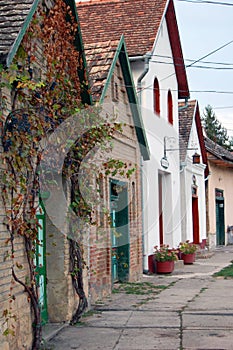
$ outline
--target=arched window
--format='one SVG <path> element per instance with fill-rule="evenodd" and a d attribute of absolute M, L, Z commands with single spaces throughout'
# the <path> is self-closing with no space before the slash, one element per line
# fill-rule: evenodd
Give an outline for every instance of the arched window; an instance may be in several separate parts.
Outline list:
<path fill-rule="evenodd" d="M 158 80 L 159 79 L 155 78 L 154 83 L 154 112 L 159 115 L 160 115 L 160 93 Z"/>
<path fill-rule="evenodd" d="M 167 106 L 168 112 L 168 122 L 171 124 L 173 124 L 173 104 L 171 91 L 169 89 L 168 94 Z"/>

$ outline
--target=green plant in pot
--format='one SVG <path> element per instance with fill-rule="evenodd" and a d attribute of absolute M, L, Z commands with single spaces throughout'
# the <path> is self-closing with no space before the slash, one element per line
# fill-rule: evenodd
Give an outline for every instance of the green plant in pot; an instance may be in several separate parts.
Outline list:
<path fill-rule="evenodd" d="M 157 273 L 171 273 L 174 269 L 174 263 L 178 258 L 177 254 L 177 250 L 173 249 L 174 248 L 169 248 L 169 245 L 161 245 L 160 247 L 156 246 L 153 248 L 155 249 L 154 254 L 155 268 Z"/>
<path fill-rule="evenodd" d="M 190 241 L 188 240 L 184 241 L 186 242 L 182 242 L 180 243 L 178 248 L 180 253 L 180 257 L 184 262 L 184 264 L 191 264 L 195 261 L 195 257 L 197 249 L 198 248 L 196 244 L 188 242 Z"/>

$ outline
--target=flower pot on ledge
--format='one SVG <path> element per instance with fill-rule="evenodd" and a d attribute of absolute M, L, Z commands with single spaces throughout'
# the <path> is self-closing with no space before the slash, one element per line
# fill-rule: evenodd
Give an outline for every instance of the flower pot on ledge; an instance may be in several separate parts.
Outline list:
<path fill-rule="evenodd" d="M 165 261 L 163 262 L 159 261 L 155 261 L 155 263 L 156 273 L 161 274 L 168 274 L 172 272 L 173 272 L 174 268 L 174 261 Z"/>
<path fill-rule="evenodd" d="M 195 253 L 185 254 L 186 253 L 181 253 L 181 258 L 184 262 L 184 264 L 193 264 L 195 261 Z"/>

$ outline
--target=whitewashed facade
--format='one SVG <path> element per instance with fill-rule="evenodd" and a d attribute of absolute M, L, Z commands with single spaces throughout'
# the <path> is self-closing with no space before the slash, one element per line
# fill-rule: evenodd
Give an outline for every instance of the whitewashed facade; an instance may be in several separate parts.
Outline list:
<path fill-rule="evenodd" d="M 180 157 L 181 169 L 180 174 L 181 188 L 182 236 L 182 241 L 188 240 L 197 244 L 206 239 L 206 204 L 205 181 L 207 180 L 208 172 L 208 166 L 206 169 L 206 154 L 200 118 L 199 109 L 197 101 L 188 101 L 187 105 L 181 104 L 179 105 L 180 137 L 180 147 L 181 153 Z M 199 163 L 194 163 L 193 158 L 194 154 L 199 156 Z"/>
<path fill-rule="evenodd" d="M 143 203 L 144 233 L 144 270 L 148 270 L 148 256 L 152 255 L 154 250 L 154 246 L 163 243 L 168 244 L 172 247 L 176 247 L 181 240 L 181 217 L 179 159 L 179 137 L 178 114 L 178 82 L 172 58 L 172 52 L 165 19 L 161 25 L 155 41 L 154 46 L 149 59 L 149 69 L 142 81 L 139 99 L 141 103 L 141 110 L 151 154 L 151 160 L 143 163 L 143 192 L 144 196 Z M 153 87 L 155 78 L 158 79 L 160 90 L 160 116 L 154 112 L 154 91 Z M 145 66 L 140 62 L 131 60 L 131 66 L 135 83 L 138 89 L 138 78 L 142 73 Z M 168 107 L 167 98 L 169 89 L 171 91 L 173 104 L 173 125 L 168 122 Z M 167 152 L 167 157 L 169 164 L 168 168 L 164 169 L 161 165 L 161 160 L 164 155 L 164 138 L 166 137 L 167 148 L 175 148 L 176 150 Z M 161 233 L 160 222 L 161 213 L 163 218 L 163 233 Z M 159 187 L 159 181 L 163 183 Z M 161 243 L 161 235 L 163 235 L 163 239 Z M 162 203 L 160 203 L 160 195 Z"/>

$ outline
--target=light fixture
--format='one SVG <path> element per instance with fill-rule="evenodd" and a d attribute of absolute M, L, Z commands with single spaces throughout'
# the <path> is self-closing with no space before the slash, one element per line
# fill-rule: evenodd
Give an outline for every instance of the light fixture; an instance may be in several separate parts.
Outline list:
<path fill-rule="evenodd" d="M 160 162 L 162 167 L 165 169 L 168 169 L 169 165 L 169 163 L 167 157 L 167 152 L 170 151 L 176 151 L 181 149 L 179 148 L 167 148 L 167 140 L 177 140 L 175 139 L 177 138 L 173 137 L 164 136 L 164 154 Z M 193 156 L 193 164 L 200 164 L 200 156 L 196 151 L 195 154 Z M 196 150 L 199 148 L 188 148 L 185 150 Z"/>
<path fill-rule="evenodd" d="M 192 157 L 193 157 L 193 164 L 200 164 L 200 156 L 196 151 Z"/>

